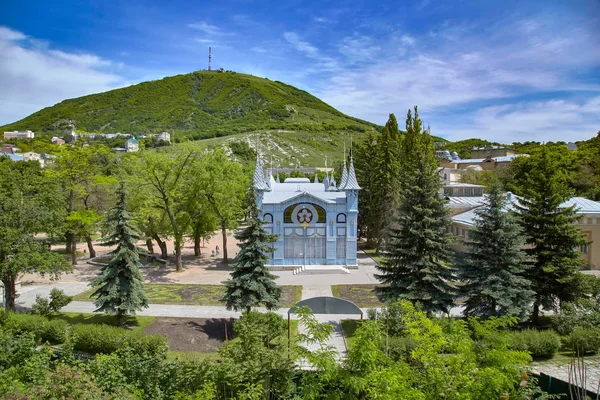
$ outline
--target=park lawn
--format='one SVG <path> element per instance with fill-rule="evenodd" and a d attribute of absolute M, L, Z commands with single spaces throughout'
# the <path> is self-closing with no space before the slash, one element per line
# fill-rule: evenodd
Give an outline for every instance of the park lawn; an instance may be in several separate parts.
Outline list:
<path fill-rule="evenodd" d="M 359 307 L 383 307 L 385 304 L 379 301 L 374 291 L 375 287 L 380 286 L 373 284 L 364 284 L 360 285 L 332 285 L 332 290 L 333 296 L 336 297 L 351 301 Z"/>
<path fill-rule="evenodd" d="M 201 305 L 204 306 L 223 306 L 221 300 L 225 293 L 225 286 L 221 285 L 179 284 L 156 284 L 148 283 L 144 285 L 149 302 L 153 304 Z M 281 300 L 281 307 L 290 307 L 301 300 L 302 287 L 297 284 L 292 286 L 283 286 L 283 290 Z M 77 301 L 92 301 L 90 295 L 94 292 L 95 288 L 91 288 L 73 297 Z"/>
<path fill-rule="evenodd" d="M 365 253 L 371 257 L 374 261 L 381 265 L 383 263 L 384 259 L 384 257 L 380 255 L 377 255 L 375 254 L 376 250 L 374 249 L 362 249 Z"/>
<path fill-rule="evenodd" d="M 121 326 L 118 321 L 116 316 L 104 314 L 81 313 L 67 312 L 51 314 L 51 319 L 62 319 L 72 325 L 77 324 L 102 324 L 114 326 Z M 157 317 L 149 316 L 127 316 L 126 323 L 129 328 L 134 331 L 141 331 L 146 327 L 154 322 Z"/>

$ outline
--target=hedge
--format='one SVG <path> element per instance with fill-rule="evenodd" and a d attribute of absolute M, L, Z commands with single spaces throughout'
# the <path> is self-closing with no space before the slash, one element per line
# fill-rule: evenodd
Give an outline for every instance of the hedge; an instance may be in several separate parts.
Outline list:
<path fill-rule="evenodd" d="M 561 346 L 561 340 L 559 335 L 555 332 L 551 330 L 539 331 L 531 329 L 527 329 L 522 331 L 512 332 L 510 334 L 510 346 L 513 350 L 526 351 L 530 353 L 533 358 L 550 358 L 554 356 Z"/>
<path fill-rule="evenodd" d="M 94 353 L 111 353 L 121 348 L 128 347 L 139 353 L 150 354 L 159 354 L 166 351 L 168 347 L 166 338 L 158 335 L 146 335 L 140 332 L 134 332 L 122 328 L 97 324 L 76 324 L 71 328 L 74 335 L 74 349 Z M 66 321 L 58 319 L 53 320 L 37 315 L 27 314 L 9 313 L 2 320 L 3 325 L 8 329 L 18 333 L 32 332 L 38 340 L 47 341 L 53 344 L 59 344 L 65 342 L 69 329 L 69 325 Z"/>
<path fill-rule="evenodd" d="M 598 353 L 600 350 L 600 329 L 594 328 L 576 327 L 564 340 L 564 349 L 582 355 L 592 355 Z"/>

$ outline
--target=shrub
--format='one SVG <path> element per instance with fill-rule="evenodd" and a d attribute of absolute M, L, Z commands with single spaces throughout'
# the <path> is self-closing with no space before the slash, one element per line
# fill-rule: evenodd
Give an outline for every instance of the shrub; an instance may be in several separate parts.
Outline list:
<path fill-rule="evenodd" d="M 93 353 L 111 353 L 128 346 L 138 353 L 142 353 L 155 355 L 165 352 L 167 348 L 167 343 L 164 337 L 156 335 L 145 335 L 139 332 L 133 332 L 120 328 L 106 325 L 84 324 L 80 324 L 75 327 L 75 341 L 74 345 L 75 349 L 86 351 Z"/>
<path fill-rule="evenodd" d="M 65 342 L 69 325 L 66 321 L 62 320 L 49 320 L 44 324 L 40 334 L 41 334 L 40 339 L 43 341 L 47 341 L 51 343 L 58 344 Z"/>
<path fill-rule="evenodd" d="M 586 354 L 590 355 L 598 353 L 600 350 L 600 329 L 594 328 L 576 327 L 564 340 L 564 348 L 578 354 L 582 355 Z"/>
<path fill-rule="evenodd" d="M 50 293 L 50 301 L 49 306 L 51 310 L 55 312 L 59 312 L 62 308 L 71 303 L 73 299 L 72 296 L 67 296 L 64 291 L 56 288 L 53 288 Z"/>
<path fill-rule="evenodd" d="M 578 327 L 587 328 L 595 328 L 600 329 L 600 310 L 597 309 L 595 300 L 587 299 L 583 299 L 578 304 L 570 303 L 562 304 L 560 312 L 552 317 L 552 324 L 554 329 L 562 336 L 566 336 L 573 332 L 574 329 Z"/>
<path fill-rule="evenodd" d="M 513 350 L 526 351 L 530 353 L 533 358 L 552 358 L 561 346 L 561 341 L 559 335 L 552 330 L 540 331 L 528 329 L 522 331 L 512 332 L 510 336 L 510 346 Z"/>
<path fill-rule="evenodd" d="M 30 313 L 46 317 L 50 314 L 51 310 L 48 299 L 42 297 L 38 294 L 37 293 L 35 302 L 32 306 Z"/>

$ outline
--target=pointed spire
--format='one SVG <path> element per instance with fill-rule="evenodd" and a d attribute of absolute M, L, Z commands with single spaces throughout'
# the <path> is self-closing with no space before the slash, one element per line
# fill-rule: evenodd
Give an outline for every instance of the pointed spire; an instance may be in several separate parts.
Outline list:
<path fill-rule="evenodd" d="M 254 185 L 256 190 L 269 190 L 269 187 L 265 178 L 262 165 L 260 160 L 260 156 L 258 152 L 257 153 L 257 157 L 255 170 L 253 180 L 254 178 Z"/>
<path fill-rule="evenodd" d="M 315 173 L 314 182 L 312 183 L 319 183 L 318 174 L 316 170 Z"/>
<path fill-rule="evenodd" d="M 326 175 L 323 181 L 324 187 L 326 192 L 329 188 L 329 176 L 327 166 L 327 157 L 325 157 L 325 165 Z"/>
<path fill-rule="evenodd" d="M 346 185 L 344 186 L 344 190 L 358 190 L 362 189 L 359 185 L 357 180 L 353 163 L 353 159 L 352 148 L 351 146 L 350 153 L 350 167 L 349 171 Z"/>
<path fill-rule="evenodd" d="M 346 160 L 346 151 L 345 142 L 344 144 L 344 159 L 342 173 L 341 177 L 341 181 L 339 187 L 340 190 L 344 189 L 345 185 L 347 184 L 348 174 Z"/>

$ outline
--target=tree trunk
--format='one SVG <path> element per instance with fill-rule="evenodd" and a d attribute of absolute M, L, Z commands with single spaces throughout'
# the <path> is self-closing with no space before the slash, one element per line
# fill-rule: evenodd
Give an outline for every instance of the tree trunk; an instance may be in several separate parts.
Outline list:
<path fill-rule="evenodd" d="M 201 255 L 201 238 L 194 238 L 194 255 L 197 257 Z"/>
<path fill-rule="evenodd" d="M 74 235 L 70 232 L 66 233 L 65 236 L 66 244 L 65 249 L 66 253 L 72 253 L 72 247 L 73 237 Z"/>
<path fill-rule="evenodd" d="M 176 271 L 181 271 L 182 269 L 182 259 L 181 257 L 182 255 L 181 246 L 182 248 L 181 243 L 175 243 L 175 257 Z"/>
<path fill-rule="evenodd" d="M 73 233 L 72 238 L 73 238 L 72 243 L 72 257 L 71 262 L 72 260 L 72 264 L 74 267 L 77 263 L 77 253 L 76 255 L 77 249 L 77 239 L 75 235 Z"/>
<path fill-rule="evenodd" d="M 227 243 L 227 229 L 225 224 L 222 224 L 222 228 L 223 246 L 223 250 L 222 248 L 223 254 L 223 259 L 224 263 L 228 263 Z"/>
<path fill-rule="evenodd" d="M 90 236 L 87 236 L 86 239 L 87 244 L 90 258 L 95 258 L 96 256 L 96 252 L 93 246 L 93 244 L 92 240 Z"/>
<path fill-rule="evenodd" d="M 166 243 L 161 240 L 159 236 L 155 234 L 154 237 L 154 239 L 157 243 L 161 251 L 161 259 L 166 260 L 168 259 L 168 254 L 167 247 Z"/>
<path fill-rule="evenodd" d="M 154 254 L 154 249 L 151 237 L 146 239 L 146 244 L 148 251 L 149 254 Z"/>
<path fill-rule="evenodd" d="M 15 304 L 17 295 L 16 294 L 16 290 L 15 285 L 16 277 L 12 275 L 8 274 L 3 277 L 2 282 L 4 286 L 4 297 L 3 301 L 5 305 L 6 311 L 15 311 Z"/>
<path fill-rule="evenodd" d="M 531 316 L 531 320 L 532 324 L 537 325 L 538 325 L 539 320 L 540 306 L 539 299 L 536 299 L 536 300 L 533 305 L 533 311 Z"/>

